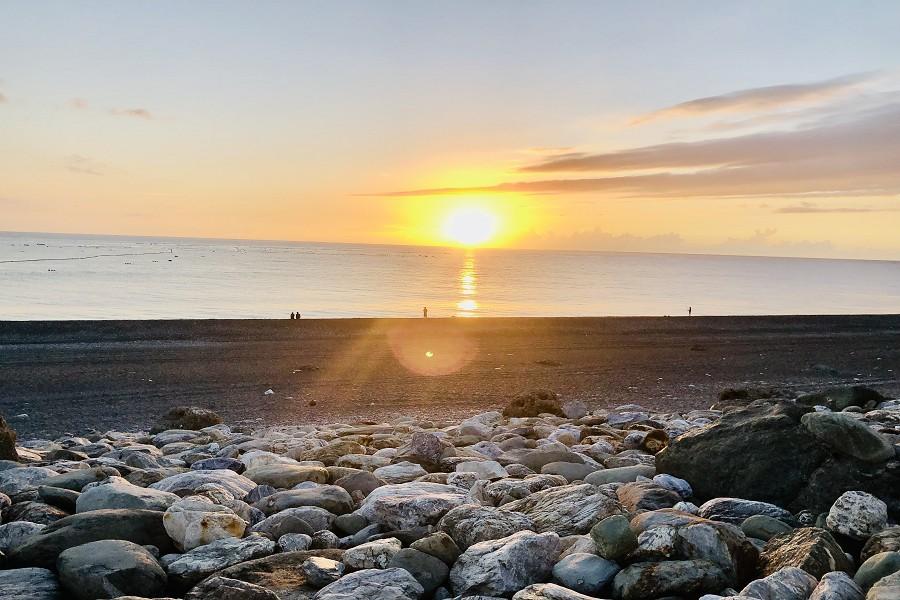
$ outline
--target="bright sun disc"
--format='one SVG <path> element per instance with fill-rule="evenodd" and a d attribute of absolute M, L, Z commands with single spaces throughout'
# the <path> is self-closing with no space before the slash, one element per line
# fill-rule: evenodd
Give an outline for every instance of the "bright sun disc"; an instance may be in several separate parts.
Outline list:
<path fill-rule="evenodd" d="M 485 210 L 478 208 L 470 207 L 457 209 L 448 216 L 443 226 L 443 234 L 449 239 L 459 244 L 469 246 L 478 245 L 488 241 L 493 237 L 497 229 L 497 219 L 495 215 Z"/>

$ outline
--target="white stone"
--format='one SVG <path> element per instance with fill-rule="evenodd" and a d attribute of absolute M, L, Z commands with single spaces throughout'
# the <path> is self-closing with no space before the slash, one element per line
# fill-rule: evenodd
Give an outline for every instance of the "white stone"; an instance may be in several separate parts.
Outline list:
<path fill-rule="evenodd" d="M 390 564 L 391 560 L 402 548 L 402 542 L 395 538 L 387 538 L 361 544 L 345 551 L 342 557 L 343 563 L 352 569 L 384 569 Z"/>
<path fill-rule="evenodd" d="M 583 534 L 587 533 L 595 523 L 609 516 L 621 513 L 622 509 L 619 502 L 600 492 L 595 486 L 587 484 L 553 487 L 537 491 L 522 499 L 502 505 L 501 510 L 509 510 L 523 513 L 530 518 L 536 527 L 536 531 L 543 532 L 552 531 L 561 536 Z"/>
<path fill-rule="evenodd" d="M 826 519 L 826 525 L 831 531 L 852 537 L 856 539 L 863 540 L 884 529 L 887 523 L 887 506 L 883 501 L 867 493 L 859 491 L 849 491 L 842 494 L 832 506 Z"/>
<path fill-rule="evenodd" d="M 201 497 L 191 496 L 176 502 L 166 510 L 163 516 L 163 523 L 167 533 L 181 551 L 187 551 L 224 538 L 240 538 L 245 530 L 247 523 L 230 509 L 213 503 Z"/>
<path fill-rule="evenodd" d="M 253 536 L 242 539 L 234 538 L 223 538 L 193 549 L 177 558 L 168 564 L 167 569 L 169 576 L 179 582 L 182 586 L 195 583 L 214 572 L 242 562 L 270 555 L 275 551 L 276 545 L 274 541 L 262 536 Z"/>
<path fill-rule="evenodd" d="M 344 576 L 319 590 L 312 600 L 416 600 L 422 596 L 424 589 L 407 570 L 399 568 L 390 568 L 386 569 L 368 569 L 355 572 Z"/>
<path fill-rule="evenodd" d="M 173 493 L 137 486 L 120 477 L 112 476 L 85 490 L 76 500 L 76 513 L 105 509 L 143 509 L 164 511 L 181 498 Z"/>
<path fill-rule="evenodd" d="M 478 479 L 493 480 L 508 477 L 509 473 L 499 462 L 487 460 L 489 461 L 466 461 L 457 463 L 456 468 L 457 473 L 471 472 L 476 474 Z"/>
<path fill-rule="evenodd" d="M 373 471 L 373 475 L 389 484 L 397 484 L 408 483 L 428 473 L 421 465 L 405 461 L 399 463 L 377 468 Z"/>
<path fill-rule="evenodd" d="M 58 472 L 48 468 L 42 467 L 17 467 L 0 472 L 0 492 L 12 497 L 25 493 L 35 491 L 40 484 L 47 478 L 58 474 Z"/>
<path fill-rule="evenodd" d="M 388 485 L 377 488 L 370 493 L 356 512 L 362 515 L 371 523 L 377 523 L 389 529 L 407 529 L 437 524 L 441 517 L 454 507 L 467 503 L 469 497 L 457 487 L 435 483 L 423 482 L 412 482 L 407 484 Z"/>
<path fill-rule="evenodd" d="M 23 521 L 15 521 L 0 526 L 0 552 L 7 553 L 12 549 L 16 548 L 25 543 L 28 539 L 37 534 L 44 529 L 47 525 Z"/>
<path fill-rule="evenodd" d="M 147 487 L 168 492 L 187 489 L 192 491 L 203 485 L 213 483 L 223 487 L 236 498 L 241 499 L 258 485 L 252 481 L 228 469 L 219 469 L 217 470 L 197 470 L 180 473 L 167 477 Z"/>

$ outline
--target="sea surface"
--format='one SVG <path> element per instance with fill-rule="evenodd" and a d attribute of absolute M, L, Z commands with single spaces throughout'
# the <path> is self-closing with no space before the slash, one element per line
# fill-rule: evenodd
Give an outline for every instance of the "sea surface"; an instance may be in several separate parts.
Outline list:
<path fill-rule="evenodd" d="M 0 233 L 0 320 L 227 318 L 285 318 L 294 310 L 306 318 L 347 317 L 420 317 L 426 305 L 431 317 L 526 316 L 685 315 L 691 306 L 694 315 L 834 314 L 900 313 L 900 262 L 630 253 L 502 250 L 286 242 Z"/>

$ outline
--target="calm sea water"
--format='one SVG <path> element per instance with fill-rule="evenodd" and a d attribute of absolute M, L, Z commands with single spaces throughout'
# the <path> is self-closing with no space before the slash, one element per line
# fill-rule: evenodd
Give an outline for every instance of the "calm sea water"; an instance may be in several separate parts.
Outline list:
<path fill-rule="evenodd" d="M 423 305 L 429 307 L 429 316 L 538 316 L 681 315 L 692 305 L 695 315 L 900 313 L 900 262 L 587 252 L 480 250 L 366 245 L 22 234 L 0 234 L 0 320 L 61 319 L 245 318 L 284 318 L 294 310 L 306 317 L 420 316 Z"/>

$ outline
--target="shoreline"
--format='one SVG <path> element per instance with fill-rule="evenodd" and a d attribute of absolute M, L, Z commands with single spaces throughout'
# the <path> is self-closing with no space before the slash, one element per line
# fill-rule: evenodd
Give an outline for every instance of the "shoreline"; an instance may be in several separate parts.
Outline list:
<path fill-rule="evenodd" d="M 404 415 L 441 419 L 458 418 L 504 406 L 515 395 L 534 388 L 549 388 L 567 399 L 580 399 L 593 409 L 635 403 L 655 409 L 674 411 L 709 407 L 723 387 L 772 386 L 804 391 L 836 384 L 866 384 L 894 395 L 900 391 L 900 315 L 858 315 L 852 316 L 620 317 L 385 318 L 233 320 L 61 321 L 0 321 L 0 411 L 24 437 L 78 433 L 85 427 L 132 430 L 146 428 L 159 413 L 179 404 L 204 405 L 219 412 L 229 422 L 262 425 L 386 420 Z"/>

